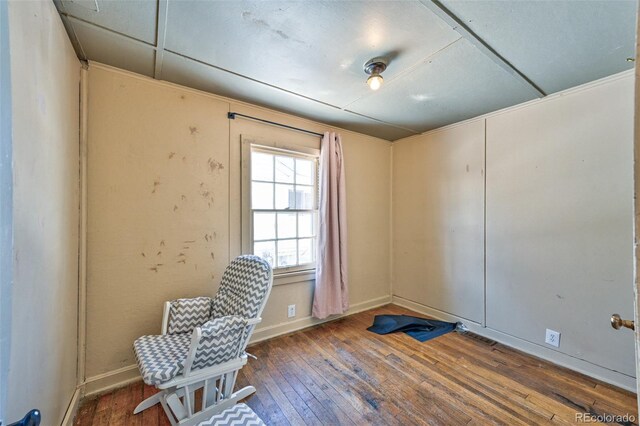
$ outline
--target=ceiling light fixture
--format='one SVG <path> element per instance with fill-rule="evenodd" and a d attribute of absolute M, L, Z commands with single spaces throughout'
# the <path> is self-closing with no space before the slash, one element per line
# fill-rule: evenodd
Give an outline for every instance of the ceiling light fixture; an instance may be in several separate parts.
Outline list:
<path fill-rule="evenodd" d="M 371 76 L 367 79 L 367 83 L 372 90 L 378 90 L 381 86 L 383 82 L 383 78 L 380 74 L 385 71 L 388 63 L 387 59 L 381 57 L 377 57 L 370 60 L 365 63 L 364 68 L 365 73 Z"/>

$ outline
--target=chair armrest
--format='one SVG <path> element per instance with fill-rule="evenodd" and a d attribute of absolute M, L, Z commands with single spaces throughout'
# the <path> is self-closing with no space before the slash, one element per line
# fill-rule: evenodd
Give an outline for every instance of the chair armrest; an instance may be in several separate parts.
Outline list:
<path fill-rule="evenodd" d="M 163 334 L 177 334 L 192 333 L 195 328 L 204 324 L 209 320 L 211 313 L 211 297 L 198 297 L 196 298 L 186 298 L 178 299 L 165 303 L 162 328 Z"/>

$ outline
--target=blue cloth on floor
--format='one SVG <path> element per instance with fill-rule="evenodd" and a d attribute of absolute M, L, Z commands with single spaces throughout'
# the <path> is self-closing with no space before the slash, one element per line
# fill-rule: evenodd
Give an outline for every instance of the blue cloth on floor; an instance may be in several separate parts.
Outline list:
<path fill-rule="evenodd" d="M 375 315 L 374 322 L 367 330 L 381 335 L 401 331 L 421 342 L 429 340 L 455 330 L 458 324 L 447 322 L 404 315 Z"/>

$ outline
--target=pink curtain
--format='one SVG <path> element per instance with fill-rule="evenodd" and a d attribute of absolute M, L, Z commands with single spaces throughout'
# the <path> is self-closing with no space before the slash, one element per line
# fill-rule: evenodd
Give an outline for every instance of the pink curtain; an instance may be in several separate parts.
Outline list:
<path fill-rule="evenodd" d="M 322 319 L 330 315 L 343 313 L 349 308 L 347 281 L 347 235 L 346 212 L 346 197 L 344 165 L 341 141 L 341 137 L 332 132 L 325 132 L 321 144 L 319 184 L 320 188 L 319 225 L 317 243 L 316 278 L 312 313 L 314 317 Z"/>

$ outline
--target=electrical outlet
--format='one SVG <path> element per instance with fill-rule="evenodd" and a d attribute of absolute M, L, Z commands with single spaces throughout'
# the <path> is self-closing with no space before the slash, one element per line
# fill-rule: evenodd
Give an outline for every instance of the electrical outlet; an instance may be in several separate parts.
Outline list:
<path fill-rule="evenodd" d="M 288 305 L 288 309 L 287 314 L 288 312 L 288 318 L 292 318 L 295 317 L 296 313 L 296 305 L 294 304 L 292 305 Z"/>
<path fill-rule="evenodd" d="M 560 332 L 555 331 L 550 329 L 546 329 L 545 343 L 557 347 L 559 347 L 560 341 Z"/>

